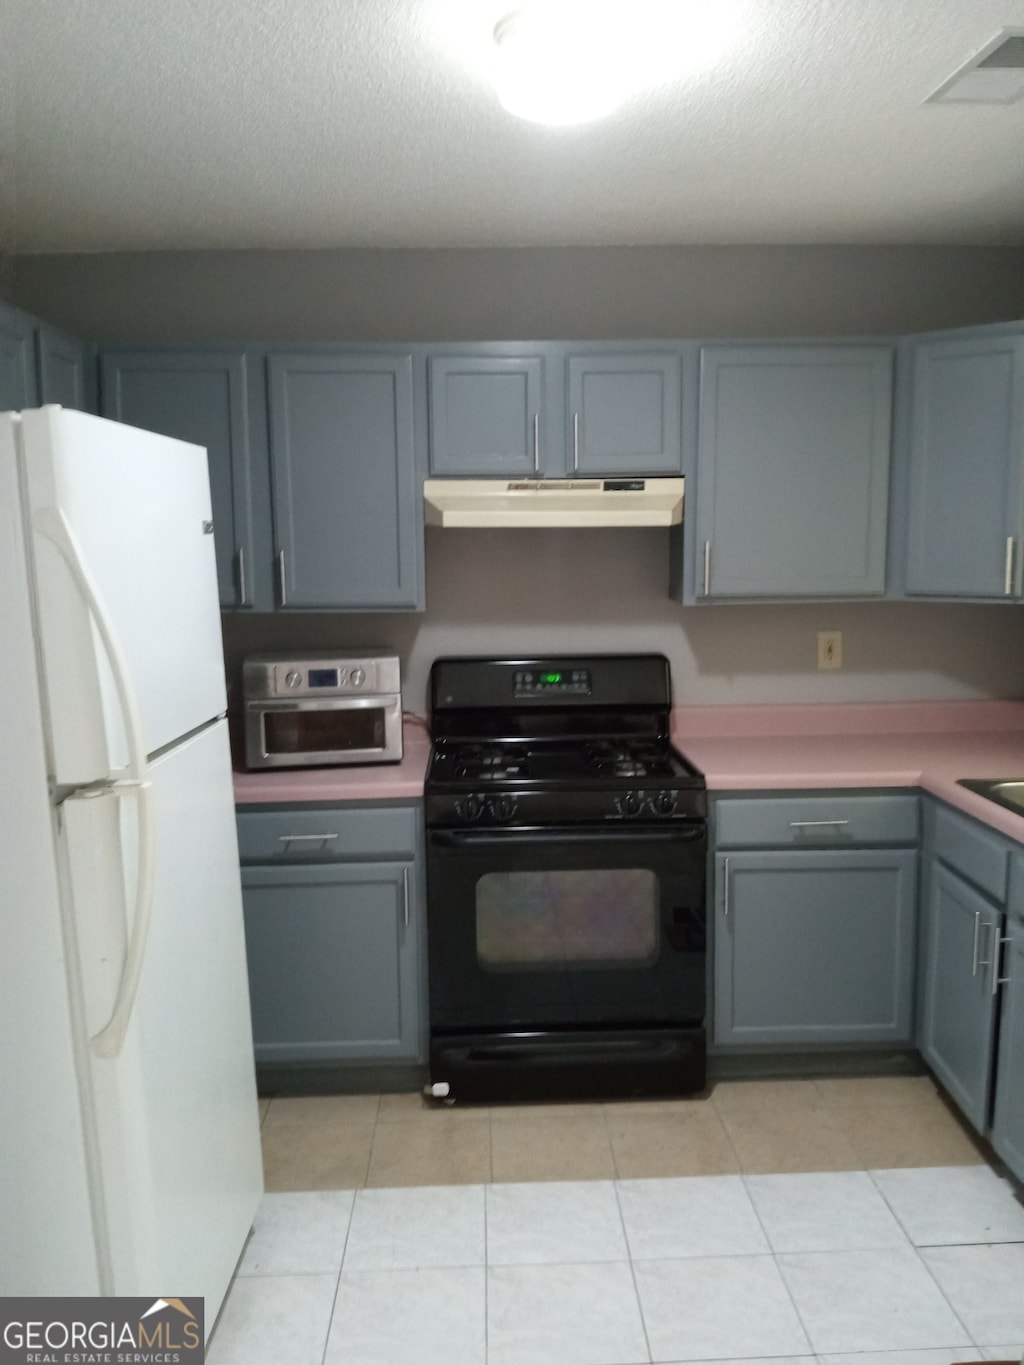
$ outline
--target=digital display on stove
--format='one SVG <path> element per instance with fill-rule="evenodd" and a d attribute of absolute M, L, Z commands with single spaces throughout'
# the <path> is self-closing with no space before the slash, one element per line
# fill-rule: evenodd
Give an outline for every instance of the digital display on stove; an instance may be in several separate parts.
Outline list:
<path fill-rule="evenodd" d="M 574 669 L 563 671 L 519 670 L 513 676 L 513 691 L 514 697 L 536 696 L 542 694 L 589 694 L 591 690 L 591 673 L 589 669 Z"/>
<path fill-rule="evenodd" d="M 339 684 L 339 673 L 337 669 L 321 668 L 308 669 L 307 679 L 309 688 L 336 688 Z"/>

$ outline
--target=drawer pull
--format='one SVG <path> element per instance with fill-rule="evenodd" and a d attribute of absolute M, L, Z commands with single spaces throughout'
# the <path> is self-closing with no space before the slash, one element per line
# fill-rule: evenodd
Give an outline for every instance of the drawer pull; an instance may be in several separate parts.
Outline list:
<path fill-rule="evenodd" d="M 981 912 L 977 910 L 974 914 L 973 951 L 972 952 L 972 978 L 977 977 L 979 965 L 979 944 Z"/>
<path fill-rule="evenodd" d="M 1011 980 L 1010 976 L 1000 977 L 999 972 L 1001 952 L 1002 946 L 1012 942 L 1012 936 L 1000 936 L 997 925 L 993 925 L 992 969 L 991 984 L 991 996 L 997 996 L 999 986 L 1009 984 Z"/>
<path fill-rule="evenodd" d="M 336 840 L 338 837 L 338 833 L 317 833 L 313 834 L 288 834 L 279 836 L 279 842 L 285 843 L 302 842 L 323 842 Z"/>
<path fill-rule="evenodd" d="M 815 828 L 836 828 L 846 826 L 850 823 L 848 819 L 832 819 L 830 820 L 817 820 L 795 821 L 790 821 L 790 828 L 794 829 Z"/>

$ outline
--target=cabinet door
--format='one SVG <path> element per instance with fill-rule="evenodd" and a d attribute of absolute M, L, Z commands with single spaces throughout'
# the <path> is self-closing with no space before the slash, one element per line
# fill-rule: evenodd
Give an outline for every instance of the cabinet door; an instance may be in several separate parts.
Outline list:
<path fill-rule="evenodd" d="M 253 588 L 257 570 L 253 528 L 252 456 L 246 355 L 241 352 L 168 351 L 108 352 L 101 355 L 101 414 L 119 421 L 204 446 L 208 453 L 220 602 L 223 607 L 270 606 Z M 263 556 L 269 560 L 269 546 Z"/>
<path fill-rule="evenodd" d="M 39 402 L 33 350 L 33 325 L 27 314 L 0 304 L 0 411 L 14 411 L 37 406 Z"/>
<path fill-rule="evenodd" d="M 256 1062 L 375 1060 L 416 1060 L 420 1050 L 417 917 L 412 899 L 413 867 L 408 863 L 369 863 L 340 865 L 248 866 L 241 869 Z"/>
<path fill-rule="evenodd" d="M 917 866 L 915 850 L 828 852 L 749 852 L 716 855 L 715 982 L 715 1041 L 718 1045 L 905 1042 L 911 1037 Z"/>
<path fill-rule="evenodd" d="M 927 943 L 924 961 L 925 980 L 919 1046 L 924 1057 L 963 1112 L 980 1132 L 986 1128 L 994 1049 L 995 1001 L 991 987 L 991 956 L 1001 931 L 1002 916 L 996 907 L 941 862 L 932 866 L 927 909 Z"/>
<path fill-rule="evenodd" d="M 1001 338 L 919 343 L 914 352 L 910 456 L 911 464 L 907 575 L 908 594 L 994 599 L 1021 596 L 1022 470 L 1024 463 L 1024 338 Z"/>
<path fill-rule="evenodd" d="M 278 566 L 278 604 L 283 607 L 358 609 L 420 606 L 421 598 L 422 521 L 413 450 L 411 356 L 316 354 L 279 354 L 268 358 L 269 372 L 274 531 Z"/>
<path fill-rule="evenodd" d="M 539 356 L 432 356 L 429 360 L 429 391 L 430 471 L 433 476 L 470 476 L 533 477 L 553 471 L 544 462 L 544 435 L 541 428 L 542 360 Z"/>
<path fill-rule="evenodd" d="M 46 404 L 53 403 L 82 411 L 91 411 L 93 406 L 95 384 L 89 382 L 90 348 L 70 336 L 46 326 L 40 326 L 36 334 L 36 349 L 40 402 Z"/>
<path fill-rule="evenodd" d="M 680 356 L 671 353 L 610 355 L 598 354 L 568 358 L 569 450 L 569 474 L 600 475 L 650 475 L 682 473 Z"/>
<path fill-rule="evenodd" d="M 1024 920 L 1010 921 L 1002 959 L 1003 991 L 1000 1012 L 998 1066 L 991 1140 L 993 1146 L 1019 1180 L 1024 1181 Z"/>
<path fill-rule="evenodd" d="M 698 598 L 832 597 L 880 595 L 884 590 L 891 416 L 892 353 L 889 347 L 706 347 L 701 362 L 697 496 Z"/>

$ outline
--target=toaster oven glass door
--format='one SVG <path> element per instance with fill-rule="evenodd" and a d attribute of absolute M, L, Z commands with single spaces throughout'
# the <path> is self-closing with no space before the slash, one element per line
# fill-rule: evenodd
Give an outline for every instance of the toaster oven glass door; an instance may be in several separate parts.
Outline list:
<path fill-rule="evenodd" d="M 393 696 L 326 701 L 249 704 L 248 762 L 250 766 L 298 766 L 388 761 L 401 759 L 401 713 L 399 700 Z"/>

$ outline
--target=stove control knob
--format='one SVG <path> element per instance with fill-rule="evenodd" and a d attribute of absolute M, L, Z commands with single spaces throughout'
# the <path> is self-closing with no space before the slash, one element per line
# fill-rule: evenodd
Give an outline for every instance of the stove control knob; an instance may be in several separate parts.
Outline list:
<path fill-rule="evenodd" d="M 635 816 L 640 812 L 641 806 L 641 800 L 637 794 L 631 792 L 626 794 L 621 798 L 620 805 L 620 810 L 623 815 L 628 816 Z"/>
<path fill-rule="evenodd" d="M 509 821 L 517 814 L 517 802 L 513 796 L 501 796 L 491 805 L 491 813 L 494 818 L 500 821 Z"/>
<path fill-rule="evenodd" d="M 361 687 L 365 681 L 366 675 L 364 670 L 358 667 L 351 670 L 349 678 L 349 682 L 352 687 L 357 688 Z"/>
<path fill-rule="evenodd" d="M 676 794 L 671 791 L 663 791 L 657 794 L 654 804 L 656 813 L 663 816 L 669 816 L 673 814 L 676 808 L 677 800 Z"/>
<path fill-rule="evenodd" d="M 460 814 L 463 820 L 470 822 L 478 820 L 484 811 L 484 801 L 478 795 L 468 795 L 461 804 Z"/>

